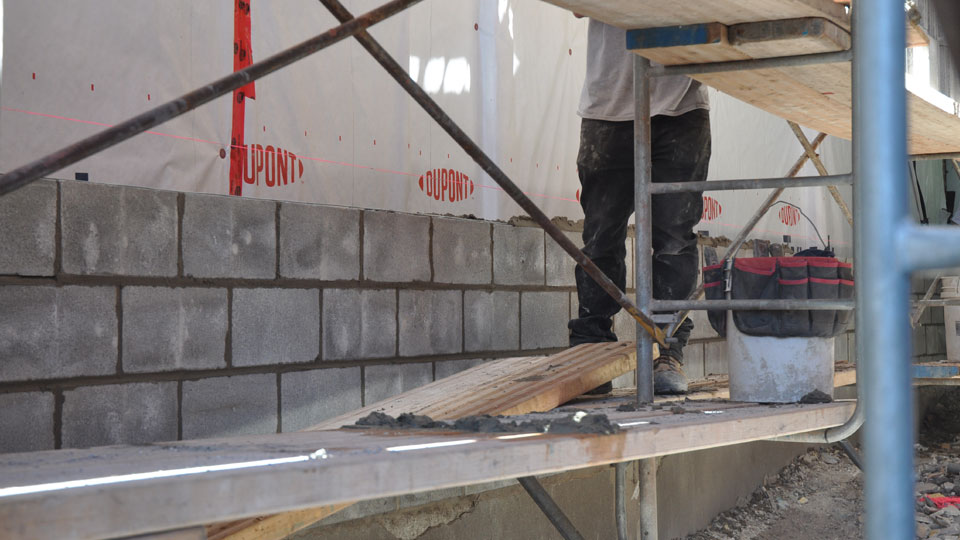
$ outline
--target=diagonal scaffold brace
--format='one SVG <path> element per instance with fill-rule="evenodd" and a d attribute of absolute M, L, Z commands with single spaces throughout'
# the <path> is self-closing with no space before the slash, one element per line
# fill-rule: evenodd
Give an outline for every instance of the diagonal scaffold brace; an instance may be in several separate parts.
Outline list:
<path fill-rule="evenodd" d="M 662 347 L 668 347 L 665 334 L 648 315 L 642 313 L 620 288 L 559 229 L 536 205 L 441 108 L 433 99 L 412 80 L 402 66 L 367 32 L 361 30 L 353 36 L 396 81 L 481 168 L 568 254 L 572 257 L 583 270 L 599 285 Z M 354 16 L 337 0 L 319 0 L 342 23 L 350 21 Z"/>
<path fill-rule="evenodd" d="M 47 155 L 15 169 L 0 177 L 0 196 L 5 195 L 34 181 L 122 142 L 216 99 L 358 33 L 400 12 L 423 0 L 393 0 L 381 6 L 334 28 L 282 51 L 244 69 L 230 74 L 215 81 Z"/>

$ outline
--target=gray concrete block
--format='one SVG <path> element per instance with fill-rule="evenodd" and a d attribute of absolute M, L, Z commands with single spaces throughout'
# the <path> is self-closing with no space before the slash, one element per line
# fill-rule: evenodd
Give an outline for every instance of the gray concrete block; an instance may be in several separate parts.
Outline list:
<path fill-rule="evenodd" d="M 123 368 L 125 372 L 151 372 L 187 369 L 214 369 L 226 366 L 224 355 L 228 322 L 227 289 L 144 287 L 127 287 L 122 289 L 123 325 Z"/>
<path fill-rule="evenodd" d="M 919 274 L 912 274 L 910 281 L 910 290 L 911 294 L 918 294 L 922 295 L 926 290 L 928 286 L 927 280 L 923 276 Z"/>
<path fill-rule="evenodd" d="M 440 283 L 479 284 L 492 283 L 491 227 L 489 223 L 477 220 L 438 218 L 433 218 L 433 235 L 432 254 L 434 274 L 434 281 Z"/>
<path fill-rule="evenodd" d="M 719 337 L 718 333 L 714 330 L 709 321 L 707 311 L 699 310 L 694 310 L 690 312 L 689 318 L 694 324 L 694 328 L 689 339 L 713 339 Z"/>
<path fill-rule="evenodd" d="M 692 381 L 701 379 L 705 377 L 704 354 L 704 346 L 700 343 L 689 343 L 683 348 L 684 360 L 684 368 L 688 381 Z"/>
<path fill-rule="evenodd" d="M 348 506 L 342 510 L 328 516 L 319 522 L 316 528 L 311 527 L 301 533 L 288 537 L 292 540 L 304 540 L 318 534 L 325 536 L 329 534 L 327 527 L 340 523 L 358 520 L 372 516 L 383 514 L 397 510 L 397 497 L 387 497 L 383 498 L 364 500 Z M 387 531 L 381 527 L 380 530 Z"/>
<path fill-rule="evenodd" d="M 614 317 L 613 324 L 613 329 L 615 333 L 620 341 L 636 341 L 636 321 L 625 310 L 621 309 Z"/>
<path fill-rule="evenodd" d="M 578 294 L 574 292 L 575 293 L 570 293 L 570 311 L 569 315 L 570 319 L 577 318 L 579 315 L 579 299 Z"/>
<path fill-rule="evenodd" d="M 636 388 L 636 375 L 635 371 L 631 371 L 613 379 L 612 384 L 614 389 L 629 388 Z"/>
<path fill-rule="evenodd" d="M 925 331 L 925 351 L 927 355 L 946 355 L 946 344 L 945 329 L 943 325 L 929 325 L 924 327 Z"/>
<path fill-rule="evenodd" d="M 290 278 L 332 280 L 357 280 L 360 274 L 360 211 L 355 209 L 291 203 L 280 204 L 280 255 L 279 268 L 281 276 Z"/>
<path fill-rule="evenodd" d="M 465 291 L 464 296 L 464 334 L 466 351 L 513 350 L 519 347 L 520 324 L 519 313 L 519 293 L 504 291 Z"/>
<path fill-rule="evenodd" d="M 529 227 L 518 227 L 502 224 L 493 224 L 494 248 L 494 283 L 504 285 L 541 285 L 545 283 L 544 257 L 544 234 L 541 229 Z"/>
<path fill-rule="evenodd" d="M 727 374 L 729 371 L 727 356 L 727 347 L 725 341 L 712 341 L 704 344 L 704 374 L 707 376 L 712 375 Z"/>
<path fill-rule="evenodd" d="M 21 393 L 0 394 L 0 435 L 0 453 L 23 452 L 55 449 L 54 426 L 54 397 L 53 393 L 35 392 L 24 392 Z"/>
<path fill-rule="evenodd" d="M 365 211 L 364 216 L 363 265 L 364 277 L 369 280 L 384 282 L 428 282 L 431 278 L 429 251 L 430 244 L 429 237 L 430 218 L 425 216 L 377 211 Z"/>
<path fill-rule="evenodd" d="M 186 276 L 222 278 L 257 278 L 270 279 L 276 277 L 276 203 L 270 201 L 188 193 L 185 200 L 182 239 L 183 271 Z"/>
<path fill-rule="evenodd" d="M 412 291 L 401 290 L 399 294 L 399 352 L 401 356 L 412 356 L 462 352 L 462 293 L 458 291 Z"/>
<path fill-rule="evenodd" d="M 82 448 L 121 444 L 144 444 L 162 441 L 172 441 L 177 439 L 177 383 L 173 382 L 141 383 L 87 387 L 64 392 L 62 434 L 62 444 L 64 448 Z"/>
<path fill-rule="evenodd" d="M 834 359 L 837 363 L 849 361 L 848 356 L 848 351 L 847 334 L 843 333 L 834 337 Z"/>
<path fill-rule="evenodd" d="M 432 373 L 433 367 L 431 363 L 370 366 L 364 368 L 364 405 L 370 405 L 432 382 Z"/>
<path fill-rule="evenodd" d="M 319 338 L 320 323 L 319 290 L 313 289 L 234 289 L 233 294 L 231 343 L 233 366 L 243 366 L 311 362 L 316 360 L 319 354 Z"/>
<path fill-rule="evenodd" d="M 116 289 L 112 287 L 89 287 L 1 286 L 0 291 L 0 381 L 7 381 L 103 375 L 115 372 L 117 363 L 118 335 L 116 307 Z"/>
<path fill-rule="evenodd" d="M 184 382 L 182 390 L 182 436 L 184 440 L 202 438 L 235 436 L 240 435 L 276 433 L 277 427 L 277 377 L 273 373 L 213 378 Z"/>
<path fill-rule="evenodd" d="M 482 359 L 465 359 L 461 360 L 451 360 L 435 362 L 435 376 L 437 380 L 448 377 L 455 374 L 480 365 L 485 361 Z"/>
<path fill-rule="evenodd" d="M 281 377 L 281 401 L 282 431 L 289 432 L 302 430 L 328 419 L 362 407 L 361 384 L 361 369 L 357 367 L 338 369 L 325 369 L 302 372 L 285 373 Z"/>
<path fill-rule="evenodd" d="M 72 274 L 97 274 L 151 276 L 175 276 L 177 272 L 177 235 L 178 225 L 177 194 L 173 192 L 65 180 L 61 185 L 61 223 L 62 267 L 64 272 Z"/>
<path fill-rule="evenodd" d="M 534 349 L 560 347 L 568 347 L 569 335 L 567 327 L 569 308 L 569 298 L 567 293 L 561 292 L 534 292 L 521 294 L 521 349 Z"/>
<path fill-rule="evenodd" d="M 546 284 L 549 286 L 567 286 L 571 287 L 576 286 L 575 273 L 576 263 L 572 257 L 560 247 L 558 243 L 549 236 L 545 236 L 545 266 Z M 573 241 L 576 246 L 583 248 L 582 233 L 578 232 L 565 232 L 564 234 Z"/>
<path fill-rule="evenodd" d="M 635 247 L 635 239 L 629 236 L 626 240 L 626 253 L 625 257 L 626 271 L 626 289 L 631 291 L 635 290 L 635 261 L 634 257 Z"/>
<path fill-rule="evenodd" d="M 389 357 L 396 355 L 397 315 L 396 290 L 325 289 L 323 293 L 323 310 L 322 321 L 323 350 L 322 359 L 329 360 L 361 359 Z"/>
<path fill-rule="evenodd" d="M 925 354 L 926 346 L 925 341 L 927 340 L 923 325 L 918 325 L 912 329 L 911 341 L 912 345 L 912 356 L 921 356 Z"/>
<path fill-rule="evenodd" d="M 57 182 L 40 180 L 0 198 L 0 267 L 0 274 L 6 274 L 28 276 L 52 276 L 54 272 L 56 218 Z"/>

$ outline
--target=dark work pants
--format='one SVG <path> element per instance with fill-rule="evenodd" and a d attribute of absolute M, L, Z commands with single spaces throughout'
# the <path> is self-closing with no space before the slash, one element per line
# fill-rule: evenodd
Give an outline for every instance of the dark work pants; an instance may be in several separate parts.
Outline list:
<path fill-rule="evenodd" d="M 584 119 L 582 123 L 578 165 L 581 188 L 580 200 L 585 216 L 583 237 L 584 251 L 621 289 L 625 289 L 626 268 L 625 264 L 627 223 L 634 210 L 633 122 L 614 122 Z M 652 199 L 653 255 L 653 298 L 667 300 L 684 299 L 695 289 L 699 268 L 697 238 L 693 230 L 701 218 L 703 206 L 701 193 L 655 194 Z M 711 150 L 709 111 L 698 109 L 677 117 L 659 115 L 652 118 L 652 182 L 705 181 Z M 569 321 L 570 345 L 618 340 L 612 329 L 612 317 L 622 308 L 578 266 L 576 272 L 579 306 L 578 318 Z M 678 342 L 663 352 L 682 360 L 682 350 L 694 326 L 689 319 L 675 332 Z"/>

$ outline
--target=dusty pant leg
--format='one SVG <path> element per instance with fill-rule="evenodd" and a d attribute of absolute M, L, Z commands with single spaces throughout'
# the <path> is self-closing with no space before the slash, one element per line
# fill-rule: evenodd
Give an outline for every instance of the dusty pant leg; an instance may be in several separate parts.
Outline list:
<path fill-rule="evenodd" d="M 654 195 L 652 206 L 653 238 L 653 295 L 655 299 L 672 300 L 684 299 L 695 289 L 699 270 L 697 239 L 694 228 L 700 220 L 703 211 L 702 192 Z M 702 181 L 706 179 L 711 150 L 709 111 L 699 109 L 677 117 L 657 116 L 652 119 L 652 165 L 654 182 L 677 182 Z M 678 329 L 675 336 L 679 341 L 664 353 L 682 359 L 682 348 L 686 345 L 694 324 L 688 319 Z"/>
<path fill-rule="evenodd" d="M 583 237 L 585 254 L 622 290 L 626 282 L 625 245 L 628 219 L 633 210 L 633 122 L 612 122 L 584 119 L 581 126 L 581 140 L 578 158 L 578 167 L 581 186 L 580 202 L 585 215 Z M 594 342 L 616 341 L 617 337 L 612 331 L 612 317 L 620 310 L 620 306 L 578 266 L 575 271 L 579 303 L 578 317 L 569 322 L 570 346 Z"/>

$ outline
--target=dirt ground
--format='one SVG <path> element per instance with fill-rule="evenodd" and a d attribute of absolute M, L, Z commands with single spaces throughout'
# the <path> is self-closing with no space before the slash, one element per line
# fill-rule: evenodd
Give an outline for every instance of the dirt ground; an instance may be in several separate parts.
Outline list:
<path fill-rule="evenodd" d="M 737 507 L 718 516 L 706 529 L 687 537 L 687 540 L 800 540 L 855 539 L 863 537 L 863 502 L 862 498 L 863 478 L 860 472 L 841 451 L 828 448 L 807 451 L 777 475 L 767 477 L 763 486 L 753 493 L 749 500 L 741 500 Z"/>
<path fill-rule="evenodd" d="M 860 539 L 864 537 L 863 475 L 837 446 L 809 450 L 775 476 L 768 477 L 762 486 L 747 500 L 741 500 L 737 507 L 718 516 L 707 528 L 687 537 L 687 540 L 805 540 Z M 916 499 L 917 539 L 960 540 L 960 508 L 948 505 L 941 510 L 925 497 L 960 497 L 960 389 L 944 395 L 930 407 L 920 426 L 920 440 L 916 447 Z"/>

